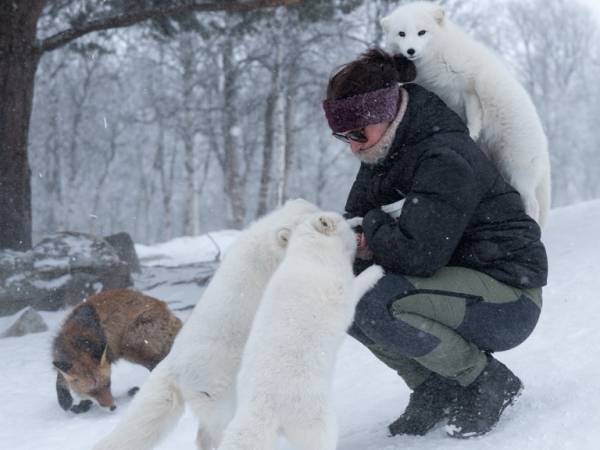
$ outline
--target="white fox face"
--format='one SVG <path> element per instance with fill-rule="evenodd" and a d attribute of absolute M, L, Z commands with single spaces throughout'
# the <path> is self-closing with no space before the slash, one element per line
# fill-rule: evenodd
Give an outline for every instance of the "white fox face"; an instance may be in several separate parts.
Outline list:
<path fill-rule="evenodd" d="M 385 35 L 385 39 L 388 50 L 395 54 L 400 53 L 410 60 L 417 60 L 427 53 L 427 47 L 431 40 L 443 25 L 444 19 L 444 11 L 438 6 L 432 3 L 426 3 L 418 2 L 405 5 L 397 9 L 389 15 L 381 20 L 381 24 Z"/>
<path fill-rule="evenodd" d="M 339 241 L 345 254 L 352 260 L 356 251 L 356 241 L 355 234 L 348 222 L 339 213 L 333 212 L 321 212 L 311 216 L 302 226 L 305 235 L 311 235 L 314 242 L 319 242 L 325 245 L 324 239 L 334 239 Z"/>
<path fill-rule="evenodd" d="M 320 210 L 317 206 L 303 199 L 299 199 L 288 200 L 279 210 L 272 213 L 267 219 L 262 219 L 272 221 L 276 223 L 275 232 L 277 245 L 277 249 L 281 251 L 285 250 L 288 244 L 292 230 L 308 215 L 313 214 Z"/>

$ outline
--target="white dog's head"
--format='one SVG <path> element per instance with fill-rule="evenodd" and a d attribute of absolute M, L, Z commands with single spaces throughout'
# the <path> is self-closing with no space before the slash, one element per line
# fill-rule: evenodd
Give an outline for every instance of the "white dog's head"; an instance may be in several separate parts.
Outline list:
<path fill-rule="evenodd" d="M 292 232 L 292 242 L 297 241 L 302 241 L 301 245 L 305 245 L 307 240 L 316 245 L 319 251 L 323 251 L 332 246 L 339 249 L 339 246 L 351 262 L 356 252 L 356 242 L 355 233 L 343 216 L 335 212 L 320 212 L 311 215 Z"/>
<path fill-rule="evenodd" d="M 444 24 L 445 14 L 442 7 L 432 2 L 415 2 L 401 6 L 380 21 L 384 33 L 386 46 L 391 53 L 396 54 L 400 53 L 411 60 L 417 60 L 427 54 L 427 47 L 431 40 Z"/>
<path fill-rule="evenodd" d="M 317 206 L 301 198 L 286 201 L 286 203 L 279 208 L 260 218 L 255 222 L 246 230 L 242 234 L 239 239 L 249 243 L 245 246 L 236 246 L 242 248 L 252 247 L 256 254 L 261 254 L 260 259 L 272 261 L 280 261 L 283 257 L 287 248 L 290 237 L 294 229 L 308 217 L 321 210 Z M 230 251 L 235 250 L 232 247 Z"/>

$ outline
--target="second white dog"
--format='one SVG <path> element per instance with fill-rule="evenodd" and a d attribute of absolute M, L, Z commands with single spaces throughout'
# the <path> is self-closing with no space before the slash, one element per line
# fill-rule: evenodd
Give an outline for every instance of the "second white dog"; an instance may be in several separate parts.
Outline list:
<path fill-rule="evenodd" d="M 521 195 L 527 213 L 543 226 L 550 206 L 550 166 L 546 137 L 535 107 L 527 92 L 493 52 L 469 36 L 447 18 L 442 7 L 432 2 L 413 2 L 399 7 L 381 21 L 387 46 L 392 53 L 401 53 L 415 63 L 417 71 L 417 83 L 435 93 L 466 122 L 471 136 L 494 162 L 503 176 Z"/>
<path fill-rule="evenodd" d="M 226 430 L 219 450 L 273 450 L 281 432 L 296 449 L 309 450 L 335 450 L 337 441 L 337 429 L 331 394 L 331 387 L 336 354 L 351 323 L 358 300 L 384 275 L 380 266 L 372 266 L 355 278 L 352 271 L 352 263 L 356 249 L 355 234 L 342 216 L 336 213 L 318 213 L 299 225 L 292 234 L 286 256 L 268 284 L 245 349 L 237 384 L 237 412 Z"/>

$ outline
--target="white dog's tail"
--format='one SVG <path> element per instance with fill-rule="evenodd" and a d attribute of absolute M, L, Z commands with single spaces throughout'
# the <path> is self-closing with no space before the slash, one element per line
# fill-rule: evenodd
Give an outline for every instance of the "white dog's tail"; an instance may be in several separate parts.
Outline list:
<path fill-rule="evenodd" d="M 184 410 L 184 402 L 181 392 L 169 375 L 167 365 L 159 364 L 152 372 L 149 377 L 135 397 L 124 416 L 115 429 L 95 446 L 93 450 L 137 450 L 152 449 L 176 425 Z"/>
<path fill-rule="evenodd" d="M 551 184 L 550 171 L 546 171 L 540 183 L 536 188 L 536 197 L 538 202 L 539 208 L 539 223 L 542 228 L 546 223 L 551 204 Z"/>

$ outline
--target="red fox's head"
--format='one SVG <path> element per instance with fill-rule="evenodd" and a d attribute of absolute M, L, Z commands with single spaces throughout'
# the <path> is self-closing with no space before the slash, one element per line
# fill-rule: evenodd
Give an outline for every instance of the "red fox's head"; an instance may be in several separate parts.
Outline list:
<path fill-rule="evenodd" d="M 76 308 L 67 319 L 60 333 L 55 340 L 53 364 L 67 383 L 70 389 L 82 397 L 94 399 L 100 406 L 115 409 L 114 400 L 111 391 L 111 364 L 106 338 L 97 314 L 93 306 L 88 304 L 82 304 Z"/>
<path fill-rule="evenodd" d="M 114 400 L 111 391 L 111 364 L 108 360 L 105 347 L 99 358 L 84 352 L 79 355 L 79 358 L 71 361 L 53 361 L 54 366 L 60 371 L 71 389 L 84 398 L 91 398 L 97 401 L 98 405 L 115 410 Z"/>

